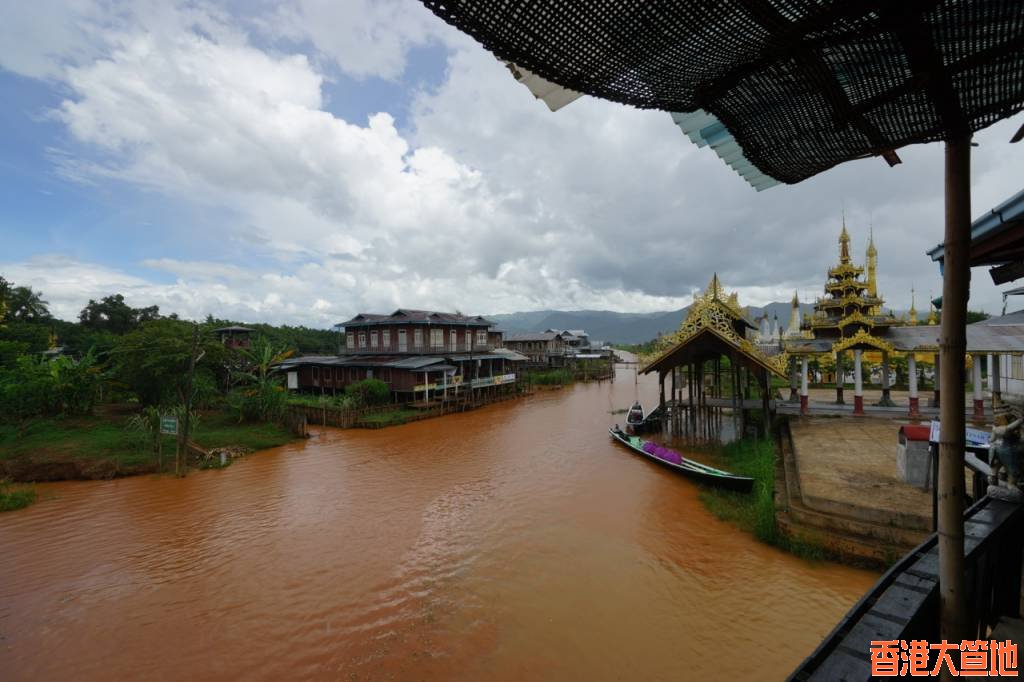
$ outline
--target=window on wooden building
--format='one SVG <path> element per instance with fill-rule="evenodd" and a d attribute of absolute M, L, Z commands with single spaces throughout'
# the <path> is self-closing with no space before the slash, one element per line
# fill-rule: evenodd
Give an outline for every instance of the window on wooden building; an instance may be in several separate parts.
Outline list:
<path fill-rule="evenodd" d="M 444 342 L 443 329 L 430 329 L 430 344 L 432 350 L 443 350 L 444 346 Z"/>
<path fill-rule="evenodd" d="M 476 335 L 476 346 L 486 346 L 487 342 L 487 334 L 486 330 L 477 330 Z"/>
<path fill-rule="evenodd" d="M 457 350 L 458 344 L 458 331 L 453 329 L 450 332 L 450 350 L 454 351 Z"/>
<path fill-rule="evenodd" d="M 372 331 L 370 334 L 370 340 L 371 348 L 376 349 L 379 347 L 379 335 L 377 331 Z"/>
<path fill-rule="evenodd" d="M 347 332 L 346 337 L 346 348 L 350 350 L 354 349 L 355 345 L 354 332 Z"/>
<path fill-rule="evenodd" d="M 423 330 L 418 328 L 414 330 L 414 347 L 418 349 L 423 347 Z"/>
<path fill-rule="evenodd" d="M 358 348 L 362 349 L 366 348 L 366 333 L 361 331 L 358 335 Z"/>
<path fill-rule="evenodd" d="M 399 352 L 405 352 L 408 350 L 407 343 L 407 333 L 405 329 L 399 329 L 398 332 L 398 348 Z"/>
<path fill-rule="evenodd" d="M 382 332 L 382 345 L 385 350 L 390 350 L 391 346 L 391 329 L 384 329 Z"/>

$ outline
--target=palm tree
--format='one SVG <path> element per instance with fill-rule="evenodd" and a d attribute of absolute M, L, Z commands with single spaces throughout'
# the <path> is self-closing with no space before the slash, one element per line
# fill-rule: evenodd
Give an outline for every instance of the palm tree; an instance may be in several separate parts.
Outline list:
<path fill-rule="evenodd" d="M 257 403 L 256 411 L 261 419 L 279 416 L 284 406 L 284 400 L 278 377 L 272 375 L 276 365 L 294 354 L 294 350 L 275 347 L 267 338 L 260 336 L 253 343 L 250 349 L 238 348 L 249 368 L 235 374 L 251 385 L 252 389 L 246 393 L 246 399 L 255 399 Z"/>
<path fill-rule="evenodd" d="M 51 317 L 47 302 L 41 298 L 41 294 L 26 286 L 12 287 L 7 297 L 8 314 L 10 318 L 19 321 L 38 321 L 47 319 Z"/>

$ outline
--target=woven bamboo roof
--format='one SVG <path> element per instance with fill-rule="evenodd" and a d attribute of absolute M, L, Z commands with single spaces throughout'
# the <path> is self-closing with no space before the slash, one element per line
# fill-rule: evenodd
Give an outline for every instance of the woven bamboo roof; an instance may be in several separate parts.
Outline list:
<path fill-rule="evenodd" d="M 706 114 L 712 126 L 720 124 L 738 145 L 738 152 L 725 149 L 738 171 L 759 188 L 776 181 L 795 183 L 845 161 L 877 154 L 898 164 L 894 150 L 907 144 L 949 139 L 983 128 L 1024 109 L 1024 14 L 1019 0 L 674 0 L 576 0 L 572 2 L 510 2 L 506 0 L 421 0 L 440 17 L 473 37 L 498 57 L 564 88 L 643 108 Z"/>

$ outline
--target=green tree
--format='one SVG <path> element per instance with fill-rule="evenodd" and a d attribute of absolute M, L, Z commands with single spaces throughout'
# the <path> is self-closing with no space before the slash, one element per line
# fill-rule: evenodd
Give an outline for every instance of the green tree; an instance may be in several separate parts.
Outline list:
<path fill-rule="evenodd" d="M 126 303 L 122 294 L 115 294 L 103 298 L 98 302 L 91 299 L 79 314 L 79 321 L 83 326 L 98 330 L 103 330 L 118 334 L 125 334 L 137 328 L 143 323 L 160 319 L 158 306 L 151 306 L 143 308 L 133 308 Z"/>
<path fill-rule="evenodd" d="M 9 305 L 9 299 L 12 286 L 13 285 L 0 275 L 0 329 L 2 329 L 7 316 Z"/>
<path fill-rule="evenodd" d="M 6 297 L 6 312 L 8 319 L 29 322 L 36 322 L 49 320 L 51 316 L 48 306 L 48 302 L 42 299 L 41 294 L 26 286 L 11 287 Z"/>
<path fill-rule="evenodd" d="M 192 324 L 178 320 L 162 319 L 143 323 L 139 328 L 118 339 L 109 354 L 113 375 L 133 392 L 143 405 L 186 403 L 187 374 L 192 353 Z M 227 350 L 208 334 L 202 336 L 199 347 L 205 358 L 197 368 L 193 388 L 197 389 L 204 385 L 224 385 L 218 379 L 218 372 L 224 373 Z"/>

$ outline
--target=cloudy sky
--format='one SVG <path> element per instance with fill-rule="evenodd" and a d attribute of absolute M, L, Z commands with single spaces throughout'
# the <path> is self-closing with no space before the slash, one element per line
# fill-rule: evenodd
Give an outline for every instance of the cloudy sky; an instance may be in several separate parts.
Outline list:
<path fill-rule="evenodd" d="M 836 255 L 842 208 L 858 254 L 865 249 L 870 223 L 880 252 L 880 289 L 891 307 L 908 308 L 912 285 L 922 299 L 942 292 L 938 269 L 924 253 L 942 239 L 942 145 L 903 149 L 903 164 L 891 169 L 879 158 L 850 163 L 798 185 L 756 193 L 709 151 L 695 148 L 664 114 L 583 98 L 553 115 L 484 50 L 411 0 L 327 0 L 200 2 L 89 0 L 33 0 L 0 9 L 0 126 L 0 275 L 42 290 L 56 315 L 73 319 L 87 300 L 120 291 L 135 306 L 158 304 L 164 313 L 327 326 L 361 311 L 387 311 L 399 306 L 494 313 L 553 308 L 650 311 L 682 307 L 715 270 L 746 305 L 815 295 Z M 1023 120 L 1020 116 L 979 133 L 974 158 L 974 215 L 979 215 L 1021 189 L 1024 155 L 1007 141 Z M 985 270 L 974 270 L 971 307 L 998 313 L 1002 299 Z"/>

